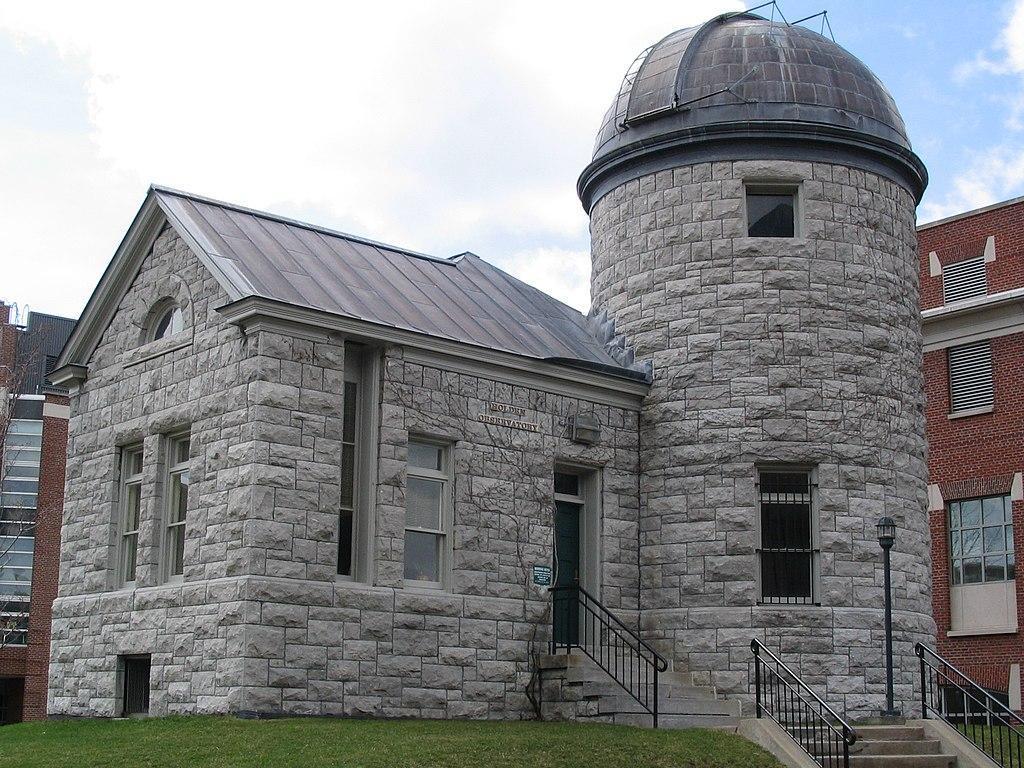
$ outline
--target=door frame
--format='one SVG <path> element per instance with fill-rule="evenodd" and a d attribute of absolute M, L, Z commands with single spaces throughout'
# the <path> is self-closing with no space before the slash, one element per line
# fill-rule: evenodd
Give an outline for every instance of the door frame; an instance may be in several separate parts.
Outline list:
<path fill-rule="evenodd" d="M 601 511 L 601 468 L 564 462 L 556 462 L 552 472 L 552 483 L 555 472 L 577 475 L 580 479 L 580 494 L 574 497 L 561 494 L 553 494 L 553 501 L 561 500 L 581 504 L 580 523 L 580 550 L 579 554 L 580 570 L 580 585 L 588 592 L 596 597 L 600 597 L 602 558 L 601 534 L 603 521 Z M 555 549 L 554 504 L 552 504 L 552 541 L 550 550 L 552 573 L 557 566 L 554 559 Z"/>

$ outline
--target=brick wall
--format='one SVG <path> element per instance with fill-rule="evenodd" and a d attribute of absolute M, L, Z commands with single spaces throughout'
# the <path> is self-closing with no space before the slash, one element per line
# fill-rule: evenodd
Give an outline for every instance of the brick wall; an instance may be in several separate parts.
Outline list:
<path fill-rule="evenodd" d="M 1024 470 L 1024 333 L 991 338 L 995 379 L 995 407 L 991 413 L 949 420 L 948 357 L 945 348 L 924 353 L 930 482 L 940 486 L 944 501 L 1005 492 L 1013 474 Z M 989 294 L 1024 287 L 1024 202 L 1018 202 L 919 230 L 920 260 L 923 310 L 942 306 L 942 278 L 929 276 L 929 254 L 934 251 L 943 265 L 982 254 L 988 236 L 995 235 L 996 261 L 987 265 Z M 933 561 L 933 606 L 937 628 L 939 652 L 983 684 L 999 690 L 1006 690 L 1011 663 L 1024 665 L 1024 638 L 1017 634 L 950 637 L 950 574 L 947 512 L 943 509 L 930 511 Z M 1024 551 L 1024 503 L 1017 501 L 1013 507 L 1015 551 Z M 1019 570 L 1016 585 L 1018 621 L 1024 620 L 1024 583 Z"/>

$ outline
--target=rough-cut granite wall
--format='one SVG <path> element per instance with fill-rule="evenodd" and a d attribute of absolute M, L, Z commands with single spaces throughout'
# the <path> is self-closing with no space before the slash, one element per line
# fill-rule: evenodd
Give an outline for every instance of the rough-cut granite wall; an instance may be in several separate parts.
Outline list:
<path fill-rule="evenodd" d="M 593 253 L 592 293 L 596 310 L 606 310 L 641 358 L 654 360 L 655 381 L 641 415 L 641 602 L 645 632 L 705 681 L 729 692 L 746 693 L 751 682 L 750 639 L 755 636 L 777 650 L 835 703 L 852 715 L 880 709 L 884 695 L 881 558 L 874 525 L 880 515 L 892 515 L 900 527 L 894 553 L 897 702 L 912 711 L 914 671 L 913 642 L 935 639 L 929 600 L 929 551 L 914 199 L 904 188 L 876 175 L 840 165 L 793 162 L 739 161 L 691 165 L 648 175 L 614 188 L 594 206 L 591 218 Z M 770 461 L 817 466 L 817 508 L 820 531 L 820 607 L 758 606 L 757 576 L 758 516 L 755 494 L 756 465 Z M 744 220 L 744 181 L 799 183 L 802 223 L 796 239 L 747 238 Z"/>
<path fill-rule="evenodd" d="M 542 650 L 548 629 L 546 589 L 530 584 L 529 566 L 550 561 L 554 463 L 564 461 L 598 469 L 602 504 L 602 594 L 635 621 L 638 589 L 637 413 L 404 361 L 401 348 L 383 350 L 378 474 L 372 584 L 353 584 L 335 579 L 344 341 L 319 342 L 260 329 L 247 335 L 222 320 L 214 309 L 229 300 L 173 230 L 165 230 L 156 241 L 89 364 L 89 376 L 73 398 L 59 597 L 54 606 L 49 709 L 52 715 L 118 715 L 117 655 L 152 654 L 152 714 L 211 712 L 515 718 L 530 716 L 525 694 L 532 650 Z M 451 439 L 455 490 L 451 591 L 435 593 L 402 588 L 406 444 L 410 431 Z M 162 583 L 160 561 L 163 434 L 191 429 L 191 473 L 184 575 L 180 582 Z M 116 504 L 119 447 L 140 442 L 145 450 L 138 579 L 130 590 L 116 582 L 117 523 Z M 186 330 L 170 339 L 141 343 L 149 310 L 163 297 L 172 297 L 186 308 Z M 479 420 L 491 401 L 519 406 L 537 431 L 500 426 Z M 582 412 L 596 414 L 603 425 L 600 443 L 586 447 L 568 440 L 570 416 Z"/>

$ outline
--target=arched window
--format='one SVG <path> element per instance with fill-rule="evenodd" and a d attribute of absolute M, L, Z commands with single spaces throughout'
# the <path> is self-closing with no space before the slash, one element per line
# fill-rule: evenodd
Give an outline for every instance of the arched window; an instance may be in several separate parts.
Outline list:
<path fill-rule="evenodd" d="M 156 314 L 156 319 L 152 326 L 150 342 L 171 336 L 183 330 L 184 326 L 184 316 L 181 308 L 175 305 L 169 305 Z"/>

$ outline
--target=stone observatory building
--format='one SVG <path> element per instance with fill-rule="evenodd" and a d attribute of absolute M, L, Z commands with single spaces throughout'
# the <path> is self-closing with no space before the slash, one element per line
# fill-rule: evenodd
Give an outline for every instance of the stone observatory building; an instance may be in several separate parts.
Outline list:
<path fill-rule="evenodd" d="M 614 669 L 666 663 L 665 678 L 713 693 L 673 709 L 677 724 L 722 723 L 750 704 L 753 676 L 752 639 L 764 642 L 835 707 L 856 718 L 884 706 L 882 562 L 874 525 L 885 514 L 899 526 L 893 557 L 897 705 L 910 709 L 917 666 L 912 643 L 933 641 L 915 214 L 927 178 L 891 96 L 864 64 L 819 33 L 746 14 L 731 14 L 670 34 L 637 57 L 616 94 L 578 187 L 593 233 L 592 311 L 585 316 L 470 254 L 439 258 L 174 190 L 153 187 L 95 291 L 51 378 L 71 390 L 70 439 L 59 592 L 54 608 L 49 707 L 51 715 L 105 716 L 205 712 L 499 718 L 617 716 L 645 705 Z M 567 659 L 590 659 L 630 695 L 586 699 Z"/>

